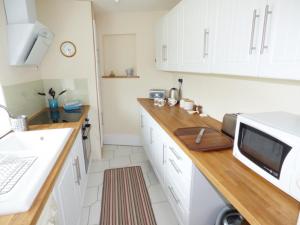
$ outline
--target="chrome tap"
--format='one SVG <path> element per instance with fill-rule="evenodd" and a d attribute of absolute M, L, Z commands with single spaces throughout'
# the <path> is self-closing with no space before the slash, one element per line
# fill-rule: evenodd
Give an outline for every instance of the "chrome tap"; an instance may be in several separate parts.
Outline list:
<path fill-rule="evenodd" d="M 11 127 L 13 131 L 24 131 L 28 130 L 28 127 L 27 116 L 23 115 L 18 116 L 14 116 L 13 114 L 9 112 L 8 108 L 5 106 L 0 104 L 0 108 L 4 109 L 8 114 L 9 116 Z"/>
<path fill-rule="evenodd" d="M 8 114 L 10 118 L 14 118 L 14 115 L 13 114 L 9 112 L 8 108 L 5 106 L 0 104 L 0 108 L 4 109 Z"/>

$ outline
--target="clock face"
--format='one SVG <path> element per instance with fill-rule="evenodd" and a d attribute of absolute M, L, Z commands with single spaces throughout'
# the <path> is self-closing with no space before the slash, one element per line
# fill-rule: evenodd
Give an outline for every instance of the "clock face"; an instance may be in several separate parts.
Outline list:
<path fill-rule="evenodd" d="M 73 43 L 69 41 L 66 41 L 62 43 L 60 47 L 61 52 L 64 56 L 69 57 L 73 57 L 76 53 L 76 47 Z"/>

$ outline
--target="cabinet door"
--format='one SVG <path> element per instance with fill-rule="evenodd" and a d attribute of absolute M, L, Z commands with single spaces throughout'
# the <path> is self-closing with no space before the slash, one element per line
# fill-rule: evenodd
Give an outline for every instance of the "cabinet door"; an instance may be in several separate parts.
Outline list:
<path fill-rule="evenodd" d="M 210 63 L 212 54 L 212 45 L 214 29 L 214 25 L 213 20 L 215 16 L 215 0 L 186 0 L 182 2 L 182 7 L 180 23 L 180 32 L 182 36 L 181 48 L 179 54 L 181 58 L 181 70 L 188 72 L 199 72 L 204 73 L 209 72 Z"/>
<path fill-rule="evenodd" d="M 161 184 L 164 184 L 164 178 L 165 154 L 165 149 L 166 145 L 164 142 L 165 140 L 163 132 L 161 128 L 157 123 L 153 121 L 152 125 L 153 129 L 152 136 L 153 141 L 152 142 L 152 150 L 153 168 Z"/>
<path fill-rule="evenodd" d="M 218 0 L 217 8 L 216 27 L 216 31 L 214 47 L 214 55 L 212 68 L 212 72 L 222 74 L 257 76 L 258 74 L 260 40 L 262 29 L 264 13 L 263 9 L 266 4 L 266 0 Z"/>
<path fill-rule="evenodd" d="M 82 137 L 82 133 L 80 131 L 73 146 L 74 150 L 75 150 L 74 152 L 75 158 L 74 156 L 74 161 L 78 160 L 79 161 L 74 163 L 78 163 L 77 168 L 79 169 L 77 169 L 80 176 L 79 189 L 80 187 L 80 204 L 82 204 L 84 199 L 85 192 L 87 184 L 87 175 L 85 171 L 85 163 L 83 149 Z"/>
<path fill-rule="evenodd" d="M 262 35 L 261 52 L 261 58 L 259 74 L 264 77 L 269 77 L 285 79 L 300 79 L 300 28 L 299 24 L 300 18 L 300 0 L 269 0 L 264 9 L 265 28 Z"/>
<path fill-rule="evenodd" d="M 157 24 L 155 28 L 155 60 L 156 68 L 160 70 L 162 69 L 163 53 L 163 48 L 162 50 L 163 42 L 163 23 L 162 18 Z"/>
<path fill-rule="evenodd" d="M 66 162 L 56 185 L 55 190 L 58 198 L 58 207 L 61 215 L 60 217 L 62 220 L 60 224 L 65 225 L 77 225 L 79 222 L 80 208 L 81 210 L 80 203 L 80 198 L 79 200 L 80 192 L 79 187 L 77 183 L 77 177 L 75 169 L 74 171 L 73 158 L 72 154 Z"/>
<path fill-rule="evenodd" d="M 167 70 L 170 71 L 177 71 L 178 69 L 179 61 L 179 57 L 178 53 L 180 40 L 179 29 L 179 17 L 182 3 L 180 3 L 172 9 L 167 15 L 167 27 L 166 25 L 167 33 L 167 64 L 168 62 Z"/>

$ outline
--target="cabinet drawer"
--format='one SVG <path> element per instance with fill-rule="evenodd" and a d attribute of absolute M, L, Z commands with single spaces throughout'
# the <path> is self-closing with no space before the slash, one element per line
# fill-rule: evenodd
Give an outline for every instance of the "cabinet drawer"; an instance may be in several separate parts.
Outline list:
<path fill-rule="evenodd" d="M 176 215 L 180 223 L 180 224 L 184 225 L 188 224 L 188 222 L 187 224 L 189 212 L 188 214 L 188 207 L 183 196 L 178 190 L 178 188 L 173 184 L 169 178 L 167 179 L 166 180 L 165 191 L 169 202 L 176 213 Z M 189 196 L 189 193 L 185 193 L 186 196 Z"/>
<path fill-rule="evenodd" d="M 168 178 L 171 179 L 174 185 L 179 189 L 182 194 L 188 193 L 191 187 L 191 175 L 187 174 L 183 169 L 182 171 L 178 165 L 177 165 L 175 160 L 170 157 L 167 157 L 166 162 L 166 167 L 165 171 L 166 173 L 166 177 L 170 177 Z"/>
<path fill-rule="evenodd" d="M 168 142 L 167 151 L 167 155 L 168 161 L 172 160 L 175 163 L 171 163 L 174 165 L 175 164 L 181 172 L 184 177 L 190 179 L 191 177 L 192 166 L 192 162 L 185 154 L 177 145 L 173 140 L 169 140 Z"/>

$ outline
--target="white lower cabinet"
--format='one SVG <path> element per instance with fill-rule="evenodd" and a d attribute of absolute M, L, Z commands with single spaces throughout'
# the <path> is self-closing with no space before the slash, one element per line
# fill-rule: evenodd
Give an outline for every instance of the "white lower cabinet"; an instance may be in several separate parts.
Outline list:
<path fill-rule="evenodd" d="M 57 199 L 58 217 L 58 221 L 57 225 L 78 225 L 80 221 L 81 208 L 84 196 L 87 183 L 87 176 L 85 172 L 83 150 L 81 135 L 81 131 L 79 133 L 68 156 L 68 157 L 64 164 L 54 188 L 54 195 Z"/>
<path fill-rule="evenodd" d="M 154 170 L 160 182 L 180 224 L 183 225 L 214 225 L 217 215 L 227 202 L 223 199 L 209 182 L 193 164 L 189 157 L 184 152 L 150 115 L 146 110 L 141 107 L 142 129 L 142 136 L 144 147 Z"/>

